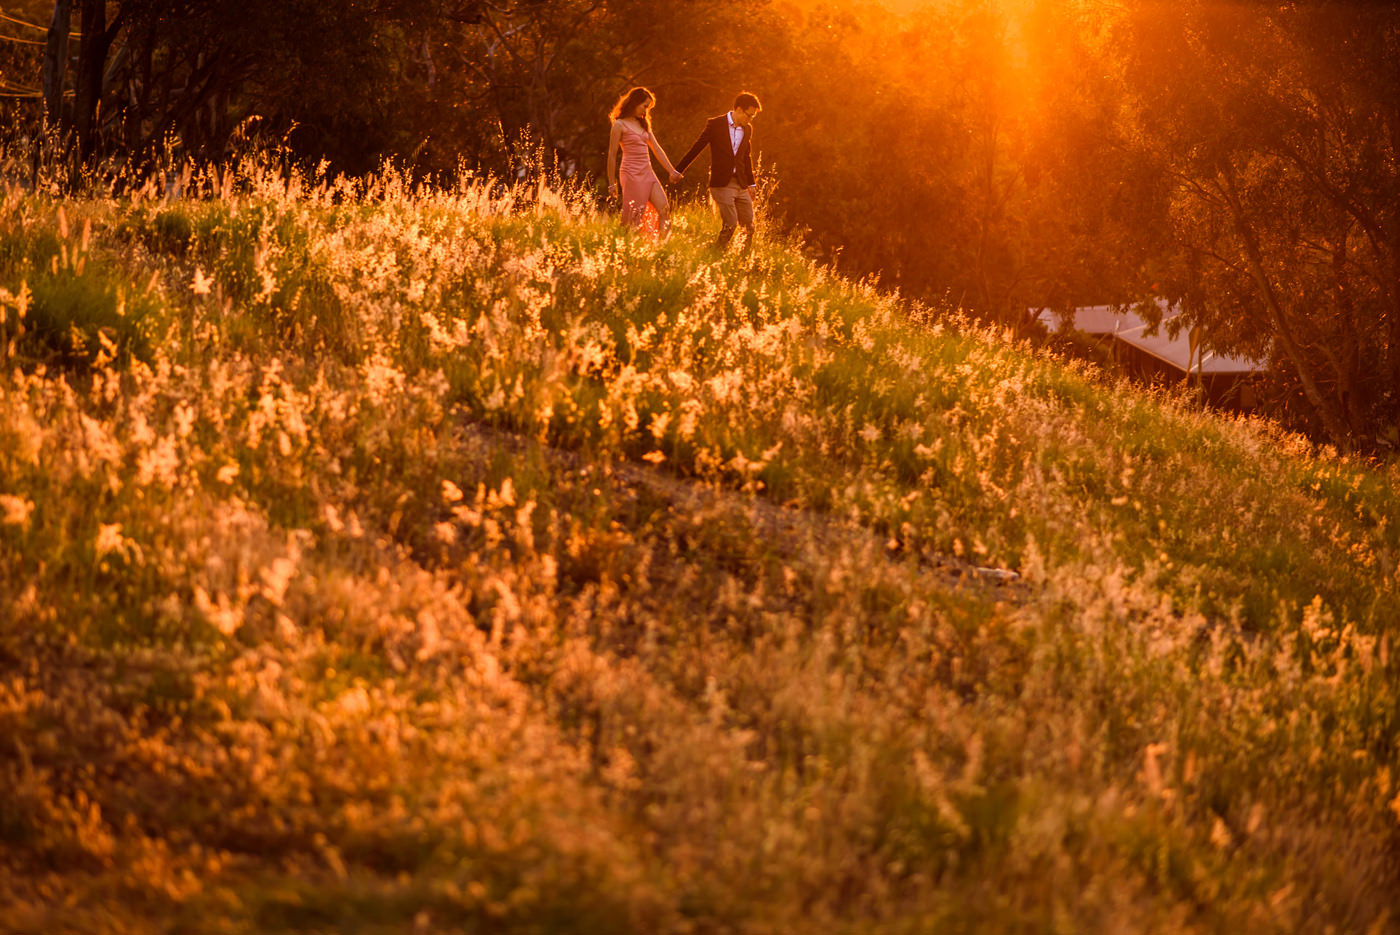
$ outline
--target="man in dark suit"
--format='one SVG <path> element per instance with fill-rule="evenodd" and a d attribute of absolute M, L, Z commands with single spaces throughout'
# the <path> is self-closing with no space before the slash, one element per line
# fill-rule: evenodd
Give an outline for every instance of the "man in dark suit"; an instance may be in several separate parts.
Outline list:
<path fill-rule="evenodd" d="M 752 248 L 754 225 L 753 203 L 755 192 L 755 178 L 752 163 L 752 121 L 761 110 L 759 99 L 749 91 L 738 94 L 730 111 L 707 121 L 705 128 L 690 149 L 677 164 L 677 171 L 683 172 L 705 147 L 710 148 L 710 193 L 718 209 L 722 226 L 715 247 L 721 251 L 727 247 L 738 227 L 742 226 L 746 232 L 744 248 L 745 254 Z"/>

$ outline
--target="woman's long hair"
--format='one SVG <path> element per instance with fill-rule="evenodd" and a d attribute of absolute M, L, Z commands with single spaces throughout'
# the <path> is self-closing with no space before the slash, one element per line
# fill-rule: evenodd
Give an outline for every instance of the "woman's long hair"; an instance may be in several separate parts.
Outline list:
<path fill-rule="evenodd" d="M 655 103 L 655 95 L 647 88 L 638 86 L 631 89 L 621 97 L 610 112 L 610 119 L 615 121 L 623 117 L 635 117 L 634 111 L 641 103 Z M 650 114 L 639 119 L 649 135 L 651 132 Z"/>

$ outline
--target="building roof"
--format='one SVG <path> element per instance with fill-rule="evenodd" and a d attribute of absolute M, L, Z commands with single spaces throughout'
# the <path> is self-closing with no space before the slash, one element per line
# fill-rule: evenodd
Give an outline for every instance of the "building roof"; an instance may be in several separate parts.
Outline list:
<path fill-rule="evenodd" d="M 1244 374 L 1264 371 L 1266 362 L 1243 357 L 1221 354 L 1205 347 L 1198 347 L 1196 356 L 1192 355 L 1192 329 L 1184 328 L 1173 338 L 1168 336 L 1162 327 L 1180 312 L 1159 297 L 1156 301 L 1163 315 L 1156 332 L 1149 335 L 1149 325 L 1140 315 L 1121 305 L 1082 306 L 1074 309 L 1067 315 L 1047 308 L 1037 315 L 1053 333 L 1074 330 L 1090 335 L 1107 336 L 1136 348 L 1182 371 L 1206 374 Z"/>
<path fill-rule="evenodd" d="M 1058 311 L 1046 309 L 1041 311 L 1038 316 L 1052 332 L 1063 332 L 1071 329 L 1090 335 L 1110 335 L 1125 327 L 1135 327 L 1145 324 L 1142 318 L 1123 306 L 1098 305 L 1077 307 L 1068 315 Z"/>
<path fill-rule="evenodd" d="M 1192 353 L 1190 333 L 1184 328 L 1175 338 L 1169 337 L 1160 327 L 1155 334 L 1147 334 L 1147 325 L 1143 325 L 1116 332 L 1114 338 L 1149 354 L 1184 372 L 1207 374 L 1244 374 L 1264 371 L 1265 367 L 1262 362 L 1246 358 L 1220 354 L 1207 348 L 1197 347 L 1195 357 Z"/>

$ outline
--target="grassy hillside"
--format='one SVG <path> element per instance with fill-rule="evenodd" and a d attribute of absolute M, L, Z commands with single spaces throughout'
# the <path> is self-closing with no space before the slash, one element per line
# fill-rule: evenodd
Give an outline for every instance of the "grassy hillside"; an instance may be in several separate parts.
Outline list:
<path fill-rule="evenodd" d="M 0 220 L 0 931 L 727 932 L 1400 932 L 1400 661 L 1391 650 L 1400 617 L 1400 471 L 1341 460 L 1267 426 L 1204 414 L 815 268 L 792 249 L 769 241 L 750 260 L 709 255 L 710 218 L 690 209 L 662 246 L 546 193 L 542 204 L 466 183 L 456 192 L 413 191 L 391 173 L 365 186 L 282 178 L 251 163 L 225 176 L 189 180 L 193 198 L 57 198 L 6 188 Z"/>

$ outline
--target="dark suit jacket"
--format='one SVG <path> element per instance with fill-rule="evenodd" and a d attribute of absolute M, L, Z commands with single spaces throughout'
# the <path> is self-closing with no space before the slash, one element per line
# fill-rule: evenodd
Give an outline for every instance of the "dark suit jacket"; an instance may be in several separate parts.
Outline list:
<path fill-rule="evenodd" d="M 723 187 L 737 178 L 741 185 L 748 186 L 754 185 L 751 144 L 752 128 L 743 128 L 741 140 L 737 153 L 733 149 L 729 131 L 728 112 L 707 121 L 704 129 L 690 149 L 676 165 L 677 171 L 684 172 L 705 147 L 710 147 L 710 187 Z"/>

